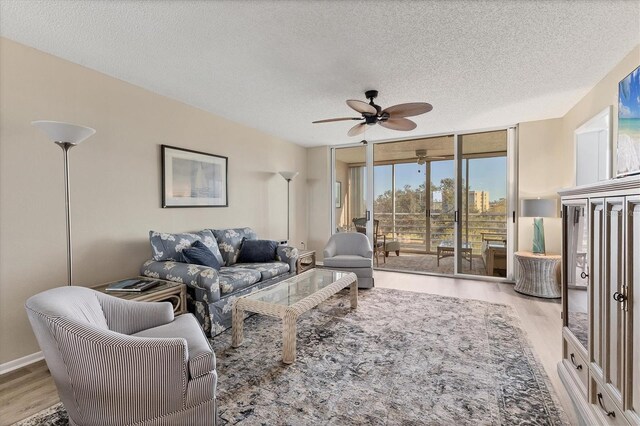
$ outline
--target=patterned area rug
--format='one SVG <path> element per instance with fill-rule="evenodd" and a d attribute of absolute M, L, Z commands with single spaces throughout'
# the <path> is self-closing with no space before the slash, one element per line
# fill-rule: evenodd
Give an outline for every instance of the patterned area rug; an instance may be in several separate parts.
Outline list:
<path fill-rule="evenodd" d="M 400 425 L 436 424 L 451 425 L 567 425 L 566 418 L 542 368 L 535 358 L 513 310 L 509 306 L 432 295 L 377 288 L 359 293 L 359 309 L 350 312 L 347 292 L 339 293 L 299 319 L 297 362 L 288 366 L 281 363 L 281 330 L 279 321 L 256 315 L 246 321 L 244 345 L 236 349 L 230 347 L 230 330 L 215 338 L 214 345 L 217 357 L 219 380 L 218 393 L 220 424 L 225 425 L 285 425 L 343 425 L 347 424 Z M 35 418 L 23 425 L 62 424 Z M 60 406 L 57 414 L 65 413 Z"/>

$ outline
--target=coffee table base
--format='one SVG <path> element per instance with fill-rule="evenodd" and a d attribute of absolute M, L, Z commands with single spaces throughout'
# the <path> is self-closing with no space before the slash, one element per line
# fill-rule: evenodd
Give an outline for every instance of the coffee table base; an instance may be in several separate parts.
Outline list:
<path fill-rule="evenodd" d="M 232 344 L 234 348 L 240 346 L 243 340 L 243 330 L 245 311 L 265 315 L 282 319 L 282 332 L 283 344 L 282 363 L 289 364 L 294 363 L 296 356 L 297 320 L 299 316 L 348 286 L 350 287 L 350 309 L 357 309 L 358 290 L 356 274 L 349 274 L 319 291 L 290 306 L 280 305 L 257 301 L 246 298 L 239 298 L 234 303 L 232 313 Z"/>

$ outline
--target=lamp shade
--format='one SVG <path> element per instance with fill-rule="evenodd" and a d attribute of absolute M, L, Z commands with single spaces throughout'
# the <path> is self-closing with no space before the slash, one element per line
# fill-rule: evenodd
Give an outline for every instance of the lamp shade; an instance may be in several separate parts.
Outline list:
<path fill-rule="evenodd" d="M 557 217 L 558 215 L 557 199 L 544 199 L 538 198 L 536 199 L 523 199 L 521 205 L 521 217 Z"/>
<path fill-rule="evenodd" d="M 284 179 L 288 181 L 293 179 L 294 177 L 298 175 L 298 172 L 292 171 L 280 171 L 279 173 Z"/>
<path fill-rule="evenodd" d="M 46 133 L 49 138 L 54 142 L 65 142 L 73 145 L 77 145 L 97 132 L 92 128 L 62 122 L 41 120 L 31 122 L 32 125 Z"/>

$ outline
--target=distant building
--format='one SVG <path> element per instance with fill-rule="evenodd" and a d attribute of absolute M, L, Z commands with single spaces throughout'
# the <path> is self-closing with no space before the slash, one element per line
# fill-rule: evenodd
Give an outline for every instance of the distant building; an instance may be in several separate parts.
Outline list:
<path fill-rule="evenodd" d="M 476 211 L 481 212 L 488 212 L 490 203 L 489 200 L 489 191 L 469 191 L 468 196 L 468 205 L 471 209 L 475 208 Z"/>

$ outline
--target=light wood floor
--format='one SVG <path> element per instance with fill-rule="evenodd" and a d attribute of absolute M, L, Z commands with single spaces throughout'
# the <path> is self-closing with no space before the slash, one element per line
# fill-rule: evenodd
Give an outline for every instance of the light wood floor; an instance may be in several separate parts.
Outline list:
<path fill-rule="evenodd" d="M 556 364 L 561 358 L 561 305 L 557 302 L 520 295 L 513 290 L 513 285 L 507 284 L 410 274 L 404 274 L 380 271 L 374 271 L 376 286 L 416 292 L 420 292 L 506 304 L 512 306 L 520 317 L 521 324 L 546 371 L 572 424 L 577 424 L 577 420 L 569 398 L 562 385 L 556 371 Z M 0 376 L 0 425 L 9 425 L 58 402 L 57 392 L 44 362 L 38 362 L 22 369 Z"/>

